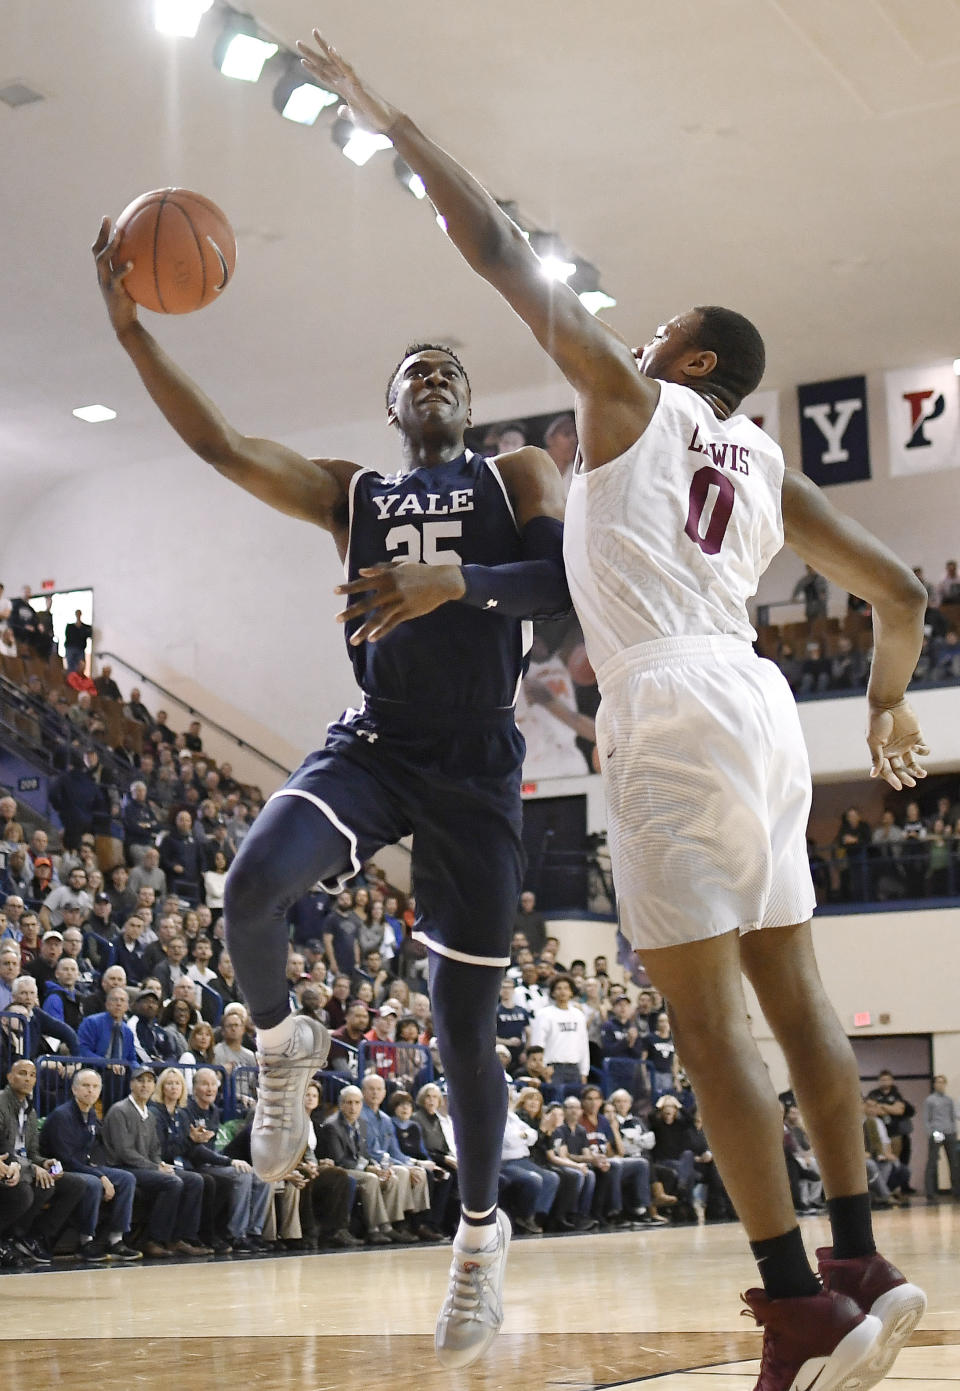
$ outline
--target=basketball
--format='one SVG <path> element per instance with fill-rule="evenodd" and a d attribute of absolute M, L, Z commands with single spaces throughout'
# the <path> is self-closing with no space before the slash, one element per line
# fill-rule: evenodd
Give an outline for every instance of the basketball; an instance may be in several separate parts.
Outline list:
<path fill-rule="evenodd" d="M 193 312 L 213 302 L 223 292 L 235 269 L 237 251 L 234 233 L 222 210 L 201 194 L 178 188 L 167 188 L 146 193 L 129 204 L 116 220 L 118 239 L 113 258 L 115 268 L 132 261 L 132 269 L 123 282 L 132 299 L 141 306 L 159 313 L 178 314 Z"/>

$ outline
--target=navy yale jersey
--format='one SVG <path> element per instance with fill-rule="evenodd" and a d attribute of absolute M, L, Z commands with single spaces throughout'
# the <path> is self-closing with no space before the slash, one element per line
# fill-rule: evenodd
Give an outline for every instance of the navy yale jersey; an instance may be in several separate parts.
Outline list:
<path fill-rule="evenodd" d="M 451 462 L 388 477 L 368 468 L 353 474 L 350 486 L 350 522 L 346 569 L 348 580 L 358 579 L 360 569 L 401 560 L 421 563 L 496 566 L 521 560 L 519 530 L 505 487 L 495 463 L 469 451 Z M 451 601 L 430 613 L 402 623 L 378 641 L 348 648 L 358 685 L 369 697 L 422 705 L 426 722 L 431 708 L 469 712 L 514 706 L 532 640 L 531 622 Z M 347 638 L 357 629 L 358 619 L 345 623 Z"/>

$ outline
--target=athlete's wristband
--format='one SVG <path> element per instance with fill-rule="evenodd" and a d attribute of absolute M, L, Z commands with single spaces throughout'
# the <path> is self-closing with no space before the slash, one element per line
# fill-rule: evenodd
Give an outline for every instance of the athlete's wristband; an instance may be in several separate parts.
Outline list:
<path fill-rule="evenodd" d="M 518 618 L 547 618 L 567 613 L 572 607 L 563 564 L 562 551 L 563 525 L 558 519 L 539 515 L 526 524 L 521 534 L 521 560 L 497 566 L 466 565 L 461 568 L 466 590 L 459 601 L 474 607 Z"/>

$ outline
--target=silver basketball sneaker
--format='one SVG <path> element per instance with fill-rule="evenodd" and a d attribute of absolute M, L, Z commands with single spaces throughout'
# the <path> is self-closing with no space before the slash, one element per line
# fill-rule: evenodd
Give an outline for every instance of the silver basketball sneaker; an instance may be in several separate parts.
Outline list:
<path fill-rule="evenodd" d="M 309 1119 L 304 1107 L 306 1090 L 314 1075 L 326 1062 L 331 1036 L 324 1025 L 307 1016 L 295 1016 L 291 1037 L 281 1051 L 265 1050 L 257 1054 L 259 1067 L 258 1094 L 251 1136 L 251 1157 L 254 1170 L 261 1179 L 270 1182 L 283 1178 L 295 1167 L 306 1149 L 309 1130 Z"/>
<path fill-rule="evenodd" d="M 497 1242 L 486 1251 L 461 1251 L 454 1245 L 447 1295 L 437 1320 L 435 1342 L 437 1356 L 442 1365 L 450 1369 L 466 1367 L 484 1354 L 501 1328 L 503 1320 L 502 1293 L 506 1262 L 511 1235 L 510 1220 L 503 1211 L 498 1210 L 496 1222 Z"/>

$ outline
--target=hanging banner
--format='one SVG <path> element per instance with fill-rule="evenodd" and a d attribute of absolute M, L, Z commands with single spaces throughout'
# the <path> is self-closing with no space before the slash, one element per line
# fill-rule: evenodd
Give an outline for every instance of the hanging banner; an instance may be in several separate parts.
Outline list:
<path fill-rule="evenodd" d="M 755 392 L 744 400 L 736 412 L 748 417 L 779 444 L 780 438 L 779 394 L 775 391 Z"/>
<path fill-rule="evenodd" d="M 803 472 L 820 486 L 866 480 L 871 477 L 866 386 L 866 377 L 859 376 L 797 387 L 800 418 Z"/>
<path fill-rule="evenodd" d="M 960 467 L 960 381 L 950 363 L 926 368 L 913 368 L 887 372 L 885 376 L 891 475 L 907 475 Z"/>

